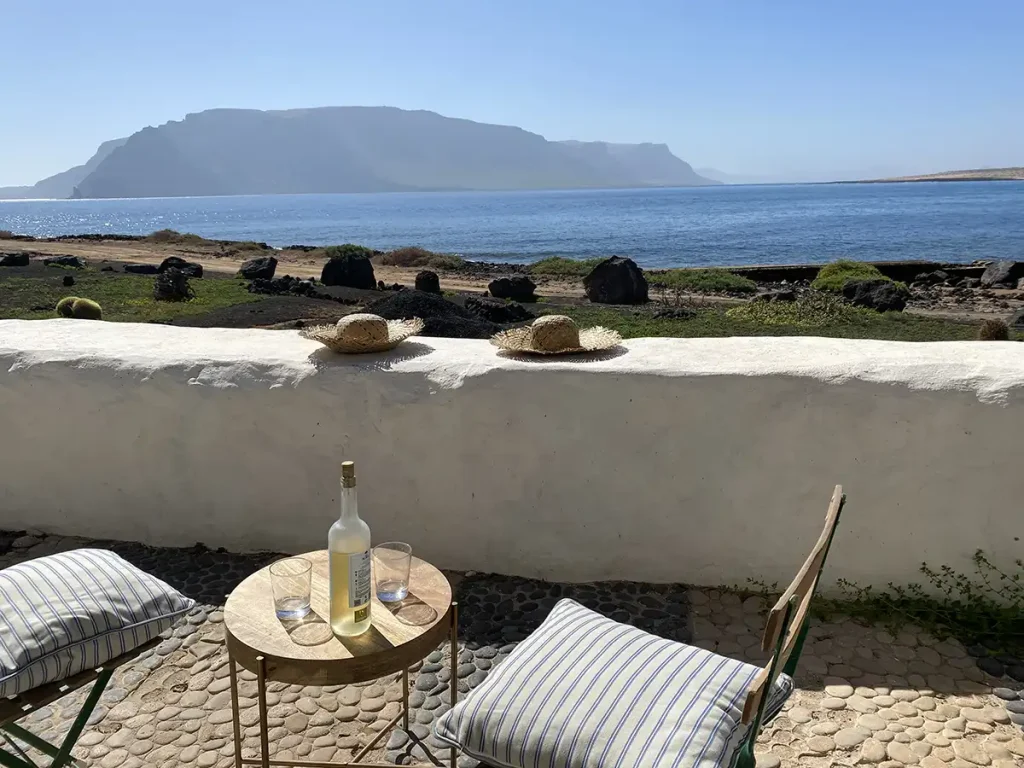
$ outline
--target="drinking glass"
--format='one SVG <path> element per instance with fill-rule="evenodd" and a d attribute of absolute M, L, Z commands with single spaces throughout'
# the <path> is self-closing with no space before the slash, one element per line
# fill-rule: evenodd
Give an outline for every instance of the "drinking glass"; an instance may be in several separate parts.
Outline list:
<path fill-rule="evenodd" d="M 277 561 L 269 567 L 276 615 L 280 619 L 292 620 L 304 618 L 310 611 L 311 573 L 311 562 L 301 557 L 292 557 Z"/>
<path fill-rule="evenodd" d="M 373 550 L 375 573 L 376 592 L 378 599 L 384 602 L 395 602 L 404 600 L 408 593 L 411 558 L 411 546 L 401 542 L 389 542 L 376 546 Z"/>

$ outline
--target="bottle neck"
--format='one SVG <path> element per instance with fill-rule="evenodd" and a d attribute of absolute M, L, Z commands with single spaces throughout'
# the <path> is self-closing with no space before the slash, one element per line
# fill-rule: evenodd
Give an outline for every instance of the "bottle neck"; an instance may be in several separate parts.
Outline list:
<path fill-rule="evenodd" d="M 343 483 L 340 489 L 340 520 L 345 521 L 349 521 L 358 519 L 357 490 L 355 486 L 346 487 Z"/>

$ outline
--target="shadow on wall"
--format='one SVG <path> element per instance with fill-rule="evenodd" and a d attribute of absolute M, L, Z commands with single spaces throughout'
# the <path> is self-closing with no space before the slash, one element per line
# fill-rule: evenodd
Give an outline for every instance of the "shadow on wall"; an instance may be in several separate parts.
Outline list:
<path fill-rule="evenodd" d="M 406 341 L 394 349 L 383 352 L 358 354 L 342 354 L 334 352 L 326 347 L 322 347 L 311 354 L 308 359 L 319 372 L 334 369 L 349 369 L 357 371 L 385 371 L 393 369 L 399 363 L 427 355 L 434 351 L 432 347 L 416 341 Z"/>

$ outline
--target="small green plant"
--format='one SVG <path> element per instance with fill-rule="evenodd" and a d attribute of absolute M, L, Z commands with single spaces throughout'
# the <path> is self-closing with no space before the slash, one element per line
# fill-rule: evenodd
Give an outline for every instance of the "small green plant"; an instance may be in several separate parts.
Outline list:
<path fill-rule="evenodd" d="M 973 557 L 974 573 L 969 575 L 943 565 L 937 570 L 924 563 L 919 568 L 928 586 L 917 583 L 901 586 L 889 583 L 885 589 L 865 588 L 843 578 L 837 581 L 841 597 L 815 597 L 811 613 L 825 621 L 841 614 L 864 624 L 881 624 L 894 635 L 908 625 L 916 625 L 939 639 L 954 638 L 969 646 L 982 646 L 992 654 L 1004 653 L 1018 655 L 1024 653 L 1024 561 L 1017 559 L 1009 570 L 1003 570 L 991 563 L 982 550 L 977 550 Z M 750 580 L 750 585 L 769 605 L 778 586 Z"/>
<path fill-rule="evenodd" d="M 819 290 L 841 293 L 846 283 L 851 280 L 891 280 L 871 264 L 849 260 L 838 260 L 821 268 L 816 278 L 812 283 L 812 287 Z"/>
<path fill-rule="evenodd" d="M 159 243 L 178 244 L 199 244 L 212 242 L 198 235 L 191 233 L 181 233 L 172 229 L 163 229 L 154 232 L 144 238 L 151 242 Z"/>
<path fill-rule="evenodd" d="M 583 259 L 579 260 L 565 257 L 554 256 L 537 261 L 529 266 L 529 272 L 534 275 L 543 275 L 555 277 L 585 277 L 599 264 L 605 259 L 599 258 Z"/>
<path fill-rule="evenodd" d="M 102 310 L 100 305 L 96 302 L 92 300 L 84 298 L 76 298 L 73 303 L 71 308 L 72 316 L 77 319 L 102 320 Z"/>
<path fill-rule="evenodd" d="M 61 317 L 69 318 L 73 317 L 72 307 L 75 301 L 78 301 L 78 297 L 70 296 L 62 299 L 58 302 L 55 309 L 58 316 Z"/>
<path fill-rule="evenodd" d="M 690 293 L 753 293 L 757 287 L 754 281 L 721 268 L 708 268 L 706 269 L 675 269 L 648 273 L 648 281 L 657 288 L 668 288 Z"/>
<path fill-rule="evenodd" d="M 987 319 L 981 325 L 978 332 L 978 340 L 987 341 L 1009 341 L 1009 326 L 1005 321 L 998 319 Z"/>
<path fill-rule="evenodd" d="M 845 324 L 865 323 L 872 319 L 870 310 L 853 307 L 835 295 L 813 292 L 808 292 L 791 302 L 776 302 L 756 301 L 729 309 L 726 314 L 731 319 L 751 322 L 767 326 L 824 327 Z"/>
<path fill-rule="evenodd" d="M 378 258 L 381 265 L 410 268 L 457 269 L 463 266 L 466 262 L 461 257 L 453 254 L 437 253 L 419 247 L 411 246 L 393 250 L 383 254 Z"/>
<path fill-rule="evenodd" d="M 365 247 L 353 244 L 344 244 L 342 245 L 330 246 L 323 249 L 323 256 L 328 259 L 342 259 L 353 260 L 370 259 L 374 254 L 373 250 Z"/>
<path fill-rule="evenodd" d="M 244 251 L 267 250 L 271 248 L 265 242 L 250 241 L 239 241 L 231 244 L 232 249 L 236 251 Z"/>
<path fill-rule="evenodd" d="M 91 319 L 98 320 L 102 319 L 102 310 L 100 306 L 97 302 L 87 299 L 71 296 L 61 299 L 56 306 L 56 312 L 58 316 L 67 318 L 84 319 Z"/>

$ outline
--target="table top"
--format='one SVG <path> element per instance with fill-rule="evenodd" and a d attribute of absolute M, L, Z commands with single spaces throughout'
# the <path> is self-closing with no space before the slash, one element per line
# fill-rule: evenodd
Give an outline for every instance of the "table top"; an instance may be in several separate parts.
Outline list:
<path fill-rule="evenodd" d="M 448 580 L 436 567 L 414 556 L 411 561 L 409 596 L 399 603 L 382 603 L 373 592 L 370 629 L 356 637 L 341 637 L 333 635 L 329 622 L 328 552 L 321 550 L 300 555 L 312 562 L 311 611 L 305 618 L 293 621 L 278 619 L 275 612 L 268 566 L 247 577 L 229 596 L 224 611 L 224 622 L 227 644 L 232 658 L 244 668 L 257 672 L 257 656 L 264 656 L 268 680 L 309 685 L 335 685 L 369 681 L 407 668 L 429 655 L 448 635 L 451 629 L 452 592 Z"/>

